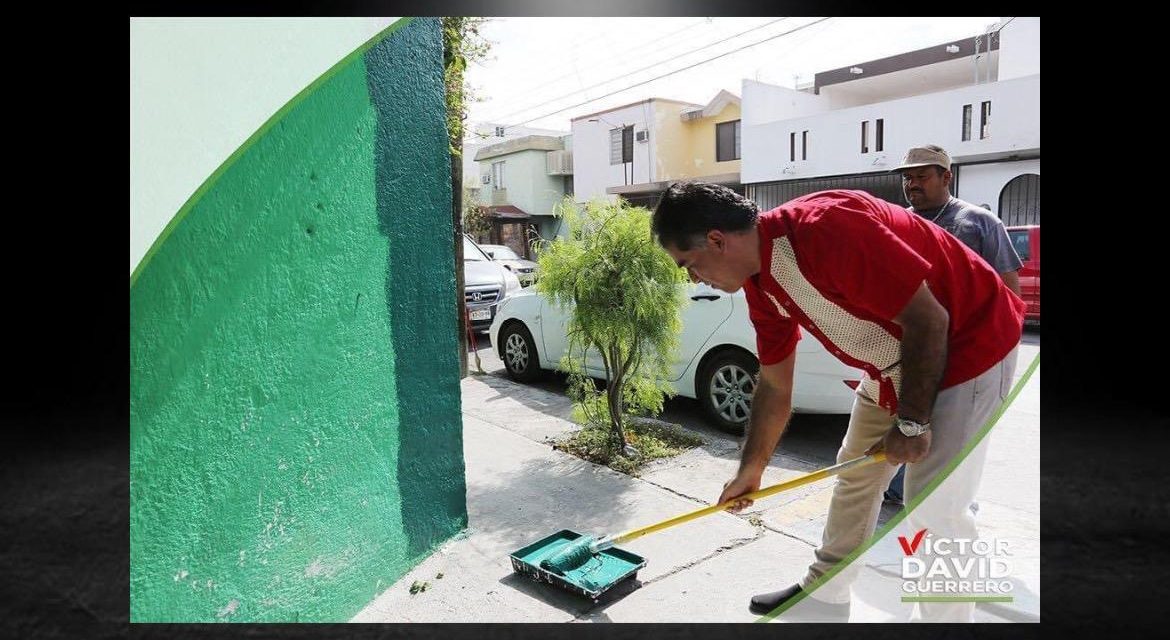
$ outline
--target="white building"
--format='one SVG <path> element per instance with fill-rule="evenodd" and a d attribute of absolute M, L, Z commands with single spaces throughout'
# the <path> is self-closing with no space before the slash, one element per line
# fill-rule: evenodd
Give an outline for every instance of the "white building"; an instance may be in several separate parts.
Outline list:
<path fill-rule="evenodd" d="M 811 84 L 794 90 L 745 79 L 742 94 L 742 180 L 747 194 L 765 210 L 805 193 L 830 188 L 863 189 L 892 202 L 905 205 L 899 174 L 892 173 L 909 147 L 937 143 L 952 156 L 955 196 L 995 211 L 1006 224 L 1039 224 L 1040 122 L 1039 18 L 1006 18 L 977 36 L 819 73 Z"/>

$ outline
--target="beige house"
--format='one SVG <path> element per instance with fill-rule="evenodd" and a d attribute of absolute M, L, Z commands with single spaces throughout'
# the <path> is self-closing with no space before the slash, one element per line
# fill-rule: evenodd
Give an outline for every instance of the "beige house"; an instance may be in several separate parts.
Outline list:
<path fill-rule="evenodd" d="M 620 196 L 636 204 L 652 206 L 669 183 L 681 179 L 699 179 L 726 185 L 742 192 L 740 176 L 741 152 L 740 97 L 722 90 L 705 105 L 660 98 L 653 98 L 603 111 L 579 116 L 572 120 L 573 141 L 574 195 L 579 202 L 596 197 L 613 198 Z"/>

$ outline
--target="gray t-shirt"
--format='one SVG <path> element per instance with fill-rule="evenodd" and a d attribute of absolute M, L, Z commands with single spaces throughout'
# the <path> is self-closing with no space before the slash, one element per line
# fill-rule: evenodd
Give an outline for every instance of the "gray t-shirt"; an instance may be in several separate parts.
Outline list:
<path fill-rule="evenodd" d="M 1018 270 L 1022 267 L 1022 263 L 1011 241 L 1001 220 L 988 210 L 951 196 L 946 204 L 939 210 L 916 211 L 912 206 L 908 210 L 941 227 L 961 241 L 978 254 L 999 273 Z"/>

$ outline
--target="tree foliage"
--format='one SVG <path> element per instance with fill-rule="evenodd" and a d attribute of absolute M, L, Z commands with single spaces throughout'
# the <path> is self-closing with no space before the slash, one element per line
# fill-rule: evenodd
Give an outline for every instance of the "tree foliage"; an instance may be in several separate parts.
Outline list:
<path fill-rule="evenodd" d="M 478 241 L 482 241 L 491 233 L 491 220 L 488 216 L 488 207 L 478 200 L 470 189 L 464 189 L 463 212 L 463 223 L 464 231 L 472 236 Z"/>
<path fill-rule="evenodd" d="M 464 378 L 468 374 L 467 359 L 467 321 L 464 311 L 463 248 L 463 196 L 462 172 L 464 123 L 468 115 L 467 103 L 476 100 L 464 74 L 469 62 L 477 62 L 485 59 L 491 46 L 478 31 L 486 19 L 473 17 L 446 17 L 441 19 L 446 117 L 450 158 L 450 171 L 452 192 L 451 211 L 453 230 L 452 238 L 455 261 L 456 290 L 452 292 L 458 311 L 457 325 L 460 329 L 460 375 Z"/>
<path fill-rule="evenodd" d="M 569 314 L 568 343 L 563 367 L 569 372 L 570 391 L 577 419 L 588 425 L 609 425 L 609 444 L 615 454 L 629 454 L 625 429 L 627 416 L 661 412 L 668 388 L 670 362 L 676 357 L 685 274 L 651 236 L 649 210 L 622 202 L 595 200 L 581 207 L 567 198 L 557 209 L 569 228 L 567 238 L 558 238 L 537 252 L 541 278 L 535 286 L 555 304 L 560 305 Z M 605 388 L 599 390 L 585 370 L 586 359 L 606 374 Z"/>
<path fill-rule="evenodd" d="M 488 19 L 481 17 L 444 17 L 441 21 L 444 45 L 444 76 L 446 103 L 446 116 L 451 155 L 456 158 L 462 159 L 462 142 L 464 135 L 464 126 L 468 113 L 468 104 L 477 98 L 465 79 L 465 73 L 470 63 L 486 60 L 491 45 L 480 33 L 480 29 Z"/>

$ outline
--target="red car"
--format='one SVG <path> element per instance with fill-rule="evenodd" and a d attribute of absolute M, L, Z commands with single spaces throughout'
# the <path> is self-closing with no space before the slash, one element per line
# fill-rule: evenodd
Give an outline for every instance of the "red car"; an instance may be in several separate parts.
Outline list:
<path fill-rule="evenodd" d="M 1040 320 L 1040 225 L 1035 225 L 1006 227 L 1008 234 L 1023 264 L 1018 273 L 1022 297 L 1027 305 L 1025 317 L 1025 322 L 1039 324 Z"/>

